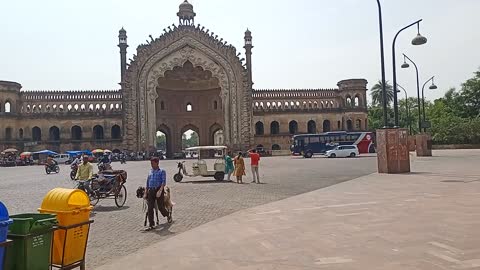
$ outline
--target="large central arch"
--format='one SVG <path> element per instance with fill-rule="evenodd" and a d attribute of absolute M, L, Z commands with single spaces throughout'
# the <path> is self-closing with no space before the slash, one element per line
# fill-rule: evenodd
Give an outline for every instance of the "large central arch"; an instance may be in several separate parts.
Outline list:
<path fill-rule="evenodd" d="M 138 55 L 131 64 L 126 74 L 126 81 L 123 86 L 127 114 L 125 118 L 127 149 L 146 149 L 154 144 L 156 127 L 158 127 L 155 102 L 159 97 L 157 91 L 159 78 L 165 76 L 165 72 L 183 65 L 188 61 L 195 67 L 200 67 L 205 70 L 211 72 L 212 76 L 216 78 L 220 87 L 219 97 L 222 105 L 224 141 L 227 146 L 238 148 L 253 143 L 253 137 L 250 129 L 252 116 L 251 107 L 251 92 L 249 88 L 247 72 L 236 55 L 233 47 L 221 47 L 216 40 L 206 33 L 191 26 L 182 26 L 173 31 L 166 34 L 169 38 L 160 38 L 148 45 L 138 46 Z"/>

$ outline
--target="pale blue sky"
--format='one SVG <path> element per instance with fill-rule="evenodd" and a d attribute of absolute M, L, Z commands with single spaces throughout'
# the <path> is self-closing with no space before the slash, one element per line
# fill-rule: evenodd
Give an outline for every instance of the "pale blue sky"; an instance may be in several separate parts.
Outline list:
<path fill-rule="evenodd" d="M 195 22 L 205 26 L 233 45 L 243 53 L 243 34 L 247 26 L 253 33 L 253 77 L 256 88 L 334 88 L 339 80 L 351 78 L 366 78 L 369 82 L 369 89 L 380 77 L 377 9 L 375 0 L 298 0 L 294 1 L 280 0 L 191 0 L 197 15 Z M 50 0 L 38 1 L 30 0 L 6 1 L 2 2 L 2 15 L 0 19 L 0 80 L 18 81 L 26 89 L 56 89 L 60 90 L 87 89 L 118 89 L 119 73 L 118 30 L 123 26 L 127 31 L 129 47 L 128 56 L 132 55 L 138 45 L 148 39 L 148 35 L 159 36 L 165 27 L 179 21 L 175 15 L 182 0 L 94 0 L 72 1 Z M 425 46 L 415 47 L 409 44 L 417 30 L 413 28 L 402 33 L 397 42 L 397 62 L 400 67 L 403 51 L 418 63 L 422 82 L 435 74 L 439 91 L 426 93 L 429 98 L 440 97 L 450 87 L 458 87 L 480 67 L 480 37 L 479 0 L 383 0 L 387 78 L 391 82 L 391 43 L 396 30 L 420 18 L 424 19 L 420 32 L 429 39 Z M 398 69 L 398 82 L 407 88 L 410 95 L 415 95 L 415 74 L 413 68 L 406 70 Z"/>

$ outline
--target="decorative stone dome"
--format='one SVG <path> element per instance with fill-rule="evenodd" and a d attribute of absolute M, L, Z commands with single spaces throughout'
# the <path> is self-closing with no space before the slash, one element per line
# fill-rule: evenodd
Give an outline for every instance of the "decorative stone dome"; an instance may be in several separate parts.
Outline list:
<path fill-rule="evenodd" d="M 181 24 L 184 24 L 185 22 L 192 23 L 196 14 L 193 10 L 193 5 L 191 4 L 186 0 L 179 6 L 179 11 L 177 14 L 181 22 Z"/>

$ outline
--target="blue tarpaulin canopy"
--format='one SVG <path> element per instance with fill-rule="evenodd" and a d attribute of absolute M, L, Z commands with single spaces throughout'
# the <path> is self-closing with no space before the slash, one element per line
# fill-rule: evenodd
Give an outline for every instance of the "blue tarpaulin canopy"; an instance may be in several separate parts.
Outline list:
<path fill-rule="evenodd" d="M 88 150 L 82 150 L 80 151 L 66 151 L 65 153 L 69 155 L 70 156 L 75 156 L 84 154 L 91 155 L 92 155 L 92 152 Z"/>
<path fill-rule="evenodd" d="M 55 152 L 50 150 L 43 150 L 41 151 L 33 152 L 33 154 L 39 154 L 50 155 L 54 155 L 59 154 Z"/>

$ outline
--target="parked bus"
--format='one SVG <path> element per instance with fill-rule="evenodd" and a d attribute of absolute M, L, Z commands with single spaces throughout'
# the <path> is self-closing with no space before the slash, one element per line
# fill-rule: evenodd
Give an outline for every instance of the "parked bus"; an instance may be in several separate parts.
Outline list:
<path fill-rule="evenodd" d="M 293 155 L 302 155 L 306 158 L 310 158 L 315 154 L 322 154 L 338 145 L 356 145 L 358 148 L 360 153 L 371 153 L 375 152 L 373 137 L 373 133 L 369 132 L 352 132 L 340 131 L 338 132 L 329 132 L 317 134 L 306 134 L 293 136 L 292 141 L 291 151 Z"/>

